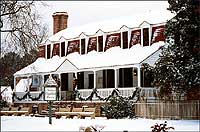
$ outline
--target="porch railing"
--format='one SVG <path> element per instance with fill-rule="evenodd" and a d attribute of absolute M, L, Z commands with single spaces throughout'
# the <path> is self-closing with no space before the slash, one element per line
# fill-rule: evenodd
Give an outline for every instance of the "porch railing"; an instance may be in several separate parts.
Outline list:
<path fill-rule="evenodd" d="M 155 100 L 158 95 L 158 90 L 156 88 L 150 87 L 145 87 L 141 88 L 141 90 L 140 95 L 146 99 L 151 100 Z M 130 97 L 136 89 L 136 87 L 128 87 L 124 88 L 118 88 L 119 94 L 121 96 L 126 97 Z M 114 89 L 115 88 L 99 88 L 98 90 L 97 88 L 98 94 L 98 95 L 102 97 L 102 98 L 106 98 L 107 97 L 111 94 Z M 92 93 L 93 89 L 80 89 L 78 90 L 79 92 L 81 97 L 85 98 L 89 96 Z M 97 100 L 99 98 L 95 98 L 94 96 L 93 100 Z"/>
<path fill-rule="evenodd" d="M 120 95 L 124 97 L 126 97 L 131 96 L 134 91 L 135 91 L 135 87 L 129 87 L 127 88 L 118 88 L 119 92 L 119 96 Z M 114 89 L 115 88 L 99 88 L 101 89 L 97 89 L 99 96 L 103 97 L 104 98 L 110 96 L 108 95 L 112 95 L 111 94 Z M 85 98 L 86 97 L 90 95 L 92 93 L 93 89 L 79 89 L 81 90 L 77 90 L 79 91 L 81 96 Z"/>

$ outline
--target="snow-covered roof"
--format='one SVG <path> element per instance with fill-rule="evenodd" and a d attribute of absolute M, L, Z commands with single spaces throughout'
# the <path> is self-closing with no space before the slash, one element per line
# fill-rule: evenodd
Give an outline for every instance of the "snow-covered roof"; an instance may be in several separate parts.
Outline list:
<path fill-rule="evenodd" d="M 101 68 L 117 66 L 132 65 L 141 63 L 144 60 L 151 55 L 156 51 L 162 46 L 164 45 L 164 44 L 163 40 L 159 42 L 155 43 L 150 46 L 146 46 L 144 47 L 139 44 L 133 46 L 129 49 L 123 49 L 119 47 L 113 47 L 109 49 L 104 52 L 100 52 L 92 51 L 84 55 L 81 55 L 77 52 L 72 53 L 68 55 L 65 57 L 53 56 L 51 59 L 39 58 L 33 63 L 19 71 L 14 74 L 14 76 L 20 76 L 25 75 L 38 74 L 43 73 L 43 74 L 47 73 L 51 73 L 55 72 L 62 73 L 77 71 L 79 70 Z"/>
<path fill-rule="evenodd" d="M 16 72 L 14 75 L 15 76 L 27 75 L 42 73 L 49 73 L 54 71 L 65 61 L 66 57 L 63 57 L 53 56 L 51 59 L 39 58 L 34 62 L 26 67 Z"/>
<path fill-rule="evenodd" d="M 134 12 L 134 15 L 125 16 L 98 22 L 91 23 L 79 26 L 73 27 L 69 27 L 53 35 L 43 42 L 41 43 L 43 44 L 48 40 L 52 42 L 58 42 L 61 37 L 63 37 L 66 39 L 70 39 L 79 37 L 80 34 L 83 33 L 86 35 L 95 35 L 95 34 L 98 30 L 102 30 L 104 32 L 119 31 L 122 26 L 126 26 L 129 28 L 139 27 L 141 23 L 142 23 L 145 21 L 151 24 L 154 24 L 161 23 L 165 22 L 173 17 L 173 13 L 172 15 L 169 11 L 159 12 L 155 11 L 151 11 L 151 12 L 142 13 L 136 12 Z"/>
<path fill-rule="evenodd" d="M 120 66 L 129 65 L 138 64 L 148 57 L 153 53 L 159 49 L 160 47 L 164 45 L 164 42 L 160 42 L 156 43 L 152 44 L 154 45 L 144 47 L 139 44 L 133 46 L 129 49 L 123 49 L 119 47 L 113 47 L 109 49 L 104 52 L 97 52 L 93 50 L 87 54 L 83 55 L 81 55 L 76 52 L 73 53 L 68 55 L 67 58 L 71 62 L 77 67 L 81 70 L 82 69 L 88 69 L 104 67 Z"/>

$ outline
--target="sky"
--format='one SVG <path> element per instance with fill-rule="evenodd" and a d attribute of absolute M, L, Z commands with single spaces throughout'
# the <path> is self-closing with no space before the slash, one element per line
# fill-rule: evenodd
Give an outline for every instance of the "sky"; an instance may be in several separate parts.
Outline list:
<path fill-rule="evenodd" d="M 153 10 L 157 10 L 158 12 L 162 10 L 164 10 L 168 13 L 167 8 L 169 5 L 167 1 L 45 1 L 43 2 L 49 6 L 41 6 L 41 4 L 37 5 L 38 12 L 41 16 L 43 20 L 43 22 L 47 24 L 49 28 L 50 34 L 51 35 L 52 35 L 53 29 L 53 21 L 52 14 L 55 12 L 61 12 L 65 11 L 67 12 L 69 16 L 68 21 L 68 27 L 75 26 L 77 26 L 94 22 L 99 21 L 106 20 L 123 16 L 127 16 L 135 13 L 142 12 L 149 12 Z"/>

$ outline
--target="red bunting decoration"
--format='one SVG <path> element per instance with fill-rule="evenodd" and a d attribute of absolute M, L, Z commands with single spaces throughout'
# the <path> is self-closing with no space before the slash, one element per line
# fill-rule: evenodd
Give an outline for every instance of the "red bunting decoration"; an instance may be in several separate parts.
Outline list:
<path fill-rule="evenodd" d="M 107 35 L 106 42 L 105 51 L 110 48 L 112 47 L 119 46 L 120 46 L 121 41 L 121 37 L 120 33 L 117 33 L 113 34 Z"/>
<path fill-rule="evenodd" d="M 57 43 L 53 45 L 52 57 L 53 56 L 58 55 L 59 57 L 59 52 L 60 46 L 59 48 L 59 43 Z"/>
<path fill-rule="evenodd" d="M 73 41 L 69 41 L 68 44 L 67 51 L 67 55 L 74 52 L 78 52 L 79 54 L 79 42 L 80 44 L 79 40 L 75 40 Z"/>
<path fill-rule="evenodd" d="M 41 46 L 39 46 L 39 50 L 38 57 L 45 57 L 45 45 Z"/>
<path fill-rule="evenodd" d="M 129 48 L 130 48 L 134 45 L 139 44 L 137 43 L 141 44 L 141 30 L 139 29 L 140 30 L 135 30 L 131 32 L 131 38 Z"/>
<path fill-rule="evenodd" d="M 151 44 L 157 42 L 161 41 L 165 41 L 165 37 L 166 38 L 164 34 L 165 28 L 165 26 L 164 25 L 160 25 L 162 26 L 152 27 L 152 35 Z"/>
<path fill-rule="evenodd" d="M 93 37 L 89 38 L 89 39 L 87 51 L 88 52 L 89 52 L 93 50 L 97 51 L 97 37 Z"/>

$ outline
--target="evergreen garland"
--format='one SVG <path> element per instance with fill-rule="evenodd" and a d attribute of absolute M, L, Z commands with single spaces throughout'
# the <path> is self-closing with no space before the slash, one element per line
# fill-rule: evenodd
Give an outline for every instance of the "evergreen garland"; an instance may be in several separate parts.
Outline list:
<path fill-rule="evenodd" d="M 16 99 L 20 101 L 24 100 L 28 97 L 34 101 L 39 100 L 44 93 L 44 91 L 43 91 L 37 96 L 39 97 L 33 97 L 30 93 L 30 92 L 25 93 L 22 97 L 17 96 L 15 92 L 13 94 L 13 99 Z"/>
<path fill-rule="evenodd" d="M 85 97 L 85 98 L 81 96 L 79 91 L 77 90 L 76 89 L 75 93 L 79 100 L 84 101 L 90 101 L 88 100 L 92 101 L 92 99 L 94 96 L 95 95 L 99 100 L 103 101 L 107 101 L 112 97 L 123 97 L 121 96 L 120 95 L 120 91 L 117 89 L 113 89 L 113 90 L 109 96 L 107 97 L 101 97 L 99 94 L 97 89 L 93 89 L 93 90 L 89 96 Z M 135 98 L 133 97 L 137 97 L 136 103 L 139 99 L 140 95 L 140 93 L 141 89 L 137 87 L 135 91 L 133 92 L 131 96 L 127 97 L 127 99 L 132 100 Z"/>

